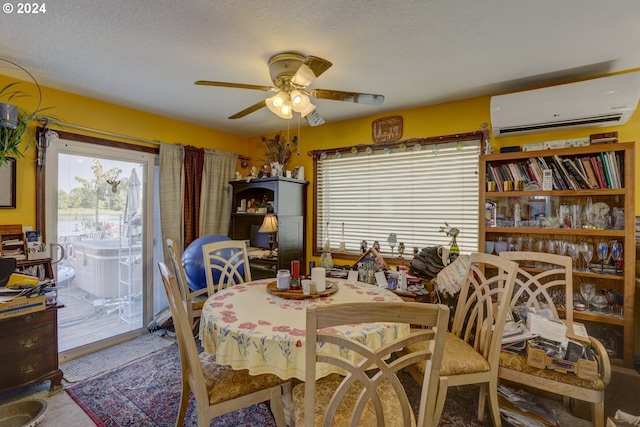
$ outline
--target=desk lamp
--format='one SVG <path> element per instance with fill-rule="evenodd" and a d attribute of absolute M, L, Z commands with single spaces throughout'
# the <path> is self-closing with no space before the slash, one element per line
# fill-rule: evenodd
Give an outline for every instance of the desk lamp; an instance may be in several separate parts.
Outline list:
<path fill-rule="evenodd" d="M 269 232 L 269 247 L 270 251 L 273 251 L 273 233 L 278 231 L 277 223 L 277 219 L 275 215 L 266 215 L 260 228 L 258 232 L 264 233 Z"/>

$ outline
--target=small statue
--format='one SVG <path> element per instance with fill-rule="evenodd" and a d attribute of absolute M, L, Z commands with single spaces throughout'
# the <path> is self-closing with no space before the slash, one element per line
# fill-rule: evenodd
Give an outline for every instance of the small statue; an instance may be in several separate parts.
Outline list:
<path fill-rule="evenodd" d="M 258 174 L 256 166 L 252 166 L 251 170 L 249 174 L 246 178 L 246 182 L 248 183 L 253 179 L 257 178 L 258 176 Z"/>
<path fill-rule="evenodd" d="M 362 253 L 365 253 L 367 249 L 367 241 L 362 239 L 360 247 Z"/>
<path fill-rule="evenodd" d="M 373 246 L 373 250 L 374 248 L 379 254 L 380 252 L 380 245 L 378 241 L 376 241 L 378 240 L 374 241 L 372 248 Z"/>
<path fill-rule="evenodd" d="M 261 169 L 257 176 L 260 178 L 265 178 L 270 176 L 269 164 L 263 164 Z"/>
<path fill-rule="evenodd" d="M 400 242 L 398 248 L 399 257 L 401 257 L 402 258 L 405 251 L 405 244 L 404 242 Z"/>
<path fill-rule="evenodd" d="M 242 180 L 242 174 L 238 171 L 236 171 L 235 174 L 235 180 L 238 181 L 238 180 Z"/>
<path fill-rule="evenodd" d="M 459 248 L 457 244 L 456 238 L 460 231 L 459 229 L 452 227 L 447 230 L 445 227 L 440 227 L 440 232 L 445 232 L 446 235 L 452 238 L 450 249 L 450 259 L 452 263 L 460 254 Z M 448 223 L 446 221 L 444 226 L 449 227 Z"/>

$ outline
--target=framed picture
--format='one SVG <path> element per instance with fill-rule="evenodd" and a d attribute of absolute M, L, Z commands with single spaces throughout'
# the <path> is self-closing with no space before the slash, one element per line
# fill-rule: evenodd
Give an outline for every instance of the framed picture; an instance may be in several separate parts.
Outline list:
<path fill-rule="evenodd" d="M 6 160 L 0 168 L 0 208 L 16 208 L 16 158 L 6 158 Z"/>
<path fill-rule="evenodd" d="M 549 203 L 545 201 L 529 201 L 529 216 L 530 220 L 540 220 L 549 217 Z"/>

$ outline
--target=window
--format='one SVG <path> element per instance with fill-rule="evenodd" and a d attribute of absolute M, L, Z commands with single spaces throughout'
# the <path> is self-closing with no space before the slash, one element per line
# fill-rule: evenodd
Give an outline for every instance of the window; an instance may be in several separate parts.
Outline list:
<path fill-rule="evenodd" d="M 314 247 L 317 254 L 329 239 L 332 252 L 338 252 L 342 241 L 348 254 L 359 255 L 361 241 L 366 240 L 370 248 L 376 239 L 380 244 L 382 256 L 391 256 L 391 248 L 387 242 L 390 233 L 396 233 L 398 243 L 402 242 L 406 245 L 405 258 L 411 258 L 414 247 L 421 248 L 437 245 L 450 245 L 451 238 L 439 230 L 447 224 L 460 230 L 457 241 L 462 253 L 478 251 L 478 159 L 482 134 L 476 131 L 462 136 L 446 137 L 447 142 L 440 143 L 445 137 L 425 139 L 413 144 L 408 141 L 371 148 L 353 147 L 314 153 L 316 171 L 315 200 L 316 205 Z M 399 254 L 397 244 L 393 256 Z"/>

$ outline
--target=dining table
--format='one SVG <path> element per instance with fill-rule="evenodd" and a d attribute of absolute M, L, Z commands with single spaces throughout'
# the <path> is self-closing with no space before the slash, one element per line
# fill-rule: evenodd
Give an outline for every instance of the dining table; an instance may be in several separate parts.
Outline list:
<path fill-rule="evenodd" d="M 199 335 L 205 352 L 215 354 L 217 363 L 228 365 L 235 369 L 248 369 L 250 373 L 255 375 L 267 373 L 274 374 L 283 379 L 305 379 L 305 360 L 306 308 L 312 305 L 324 305 L 357 302 L 369 302 L 402 301 L 401 297 L 386 289 L 361 282 L 336 278 L 327 278 L 327 285 L 332 292 L 326 292 L 320 297 L 283 297 L 283 293 L 273 292 L 275 278 L 252 281 L 234 285 L 208 297 L 202 309 Z M 410 325 L 401 323 L 368 323 L 347 325 L 331 329 L 336 333 L 355 338 L 373 350 L 409 333 Z M 320 378 L 336 372 L 330 365 L 319 363 L 316 367 L 316 377 Z M 334 345 L 335 354 L 351 359 L 353 355 Z"/>

